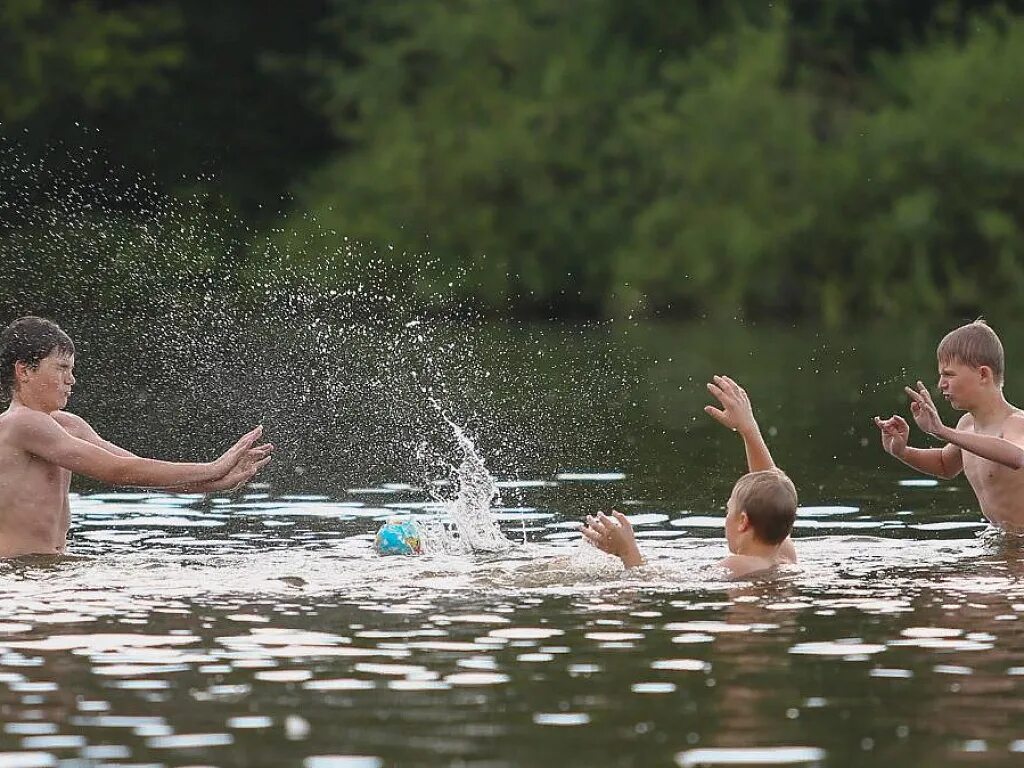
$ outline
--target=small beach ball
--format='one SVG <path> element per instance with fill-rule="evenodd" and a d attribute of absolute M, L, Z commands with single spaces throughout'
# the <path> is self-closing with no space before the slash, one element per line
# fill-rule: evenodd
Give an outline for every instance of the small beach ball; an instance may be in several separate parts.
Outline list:
<path fill-rule="evenodd" d="M 376 533 L 374 544 L 375 551 L 381 555 L 413 555 L 422 553 L 422 544 L 419 530 L 415 523 L 410 520 L 388 520 Z"/>

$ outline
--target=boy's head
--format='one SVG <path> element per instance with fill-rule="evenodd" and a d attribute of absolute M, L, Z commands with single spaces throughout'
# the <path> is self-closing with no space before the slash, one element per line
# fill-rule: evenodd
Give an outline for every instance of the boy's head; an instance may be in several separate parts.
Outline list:
<path fill-rule="evenodd" d="M 795 486 L 785 473 L 777 469 L 747 473 L 739 479 L 735 485 L 728 503 L 725 526 L 726 536 L 730 551 L 737 552 L 745 539 L 752 538 L 761 543 L 773 545 L 782 543 L 789 535 L 794 524 L 798 500 Z"/>
<path fill-rule="evenodd" d="M 1002 386 L 1004 375 L 1004 351 L 999 337 L 982 318 L 950 331 L 940 342 L 937 349 L 939 377 L 939 389 L 955 408 L 970 409 L 981 386 L 994 386 L 997 390 Z"/>
<path fill-rule="evenodd" d="M 0 393 L 10 397 L 24 384 L 31 384 L 42 400 L 41 404 L 54 410 L 64 407 L 74 381 L 72 371 L 74 363 L 75 348 L 71 339 L 56 323 L 40 317 L 26 316 L 11 323 L 0 335 Z"/>

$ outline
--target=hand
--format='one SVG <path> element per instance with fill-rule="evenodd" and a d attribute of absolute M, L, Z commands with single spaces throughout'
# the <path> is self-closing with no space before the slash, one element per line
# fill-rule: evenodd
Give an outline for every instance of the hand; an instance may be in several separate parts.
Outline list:
<path fill-rule="evenodd" d="M 723 425 L 731 429 L 742 433 L 757 429 L 757 424 L 752 412 L 752 406 L 745 390 L 729 377 L 716 375 L 707 386 L 708 390 L 722 404 L 723 410 L 710 405 L 704 408 L 705 412 Z"/>
<path fill-rule="evenodd" d="M 916 388 L 904 387 L 911 401 L 911 411 L 914 419 L 920 429 L 929 435 L 936 436 L 944 429 L 944 425 L 928 390 L 922 382 L 918 381 Z"/>
<path fill-rule="evenodd" d="M 619 512 L 613 510 L 614 519 L 601 511 L 596 517 L 587 515 L 586 522 L 582 529 L 583 536 L 592 544 L 602 551 L 619 557 L 627 568 L 634 567 L 644 563 L 635 540 L 631 524 L 626 516 Z"/>
<path fill-rule="evenodd" d="M 880 430 L 883 449 L 891 455 L 897 458 L 901 457 L 906 450 L 909 438 L 909 424 L 901 417 L 894 414 L 891 418 L 883 420 L 876 416 L 873 420 Z"/>
<path fill-rule="evenodd" d="M 273 444 L 267 444 L 253 447 L 246 451 L 235 465 L 225 476 L 209 485 L 207 491 L 234 491 L 250 481 L 257 473 L 261 469 L 271 461 L 271 455 L 274 449 Z"/>
<path fill-rule="evenodd" d="M 244 457 L 262 435 L 263 427 L 258 426 L 243 436 L 228 450 L 212 463 L 215 473 L 213 480 L 225 477 Z"/>

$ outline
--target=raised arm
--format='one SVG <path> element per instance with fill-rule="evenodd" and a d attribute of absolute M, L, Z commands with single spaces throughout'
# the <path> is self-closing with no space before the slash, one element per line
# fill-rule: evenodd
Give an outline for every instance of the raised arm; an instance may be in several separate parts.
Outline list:
<path fill-rule="evenodd" d="M 743 440 L 749 473 L 775 468 L 776 466 L 753 415 L 751 403 L 745 390 L 729 377 L 716 375 L 707 386 L 709 391 L 722 405 L 722 409 L 708 405 L 704 410 L 721 424 L 739 433 Z"/>
<path fill-rule="evenodd" d="M 1024 468 L 1024 450 L 1021 446 L 1024 442 L 1024 415 L 1014 414 L 1007 419 L 1004 427 L 1003 436 L 985 435 L 970 431 L 951 428 L 943 424 L 930 394 L 923 383 L 919 381 L 916 388 L 906 387 L 906 391 L 911 400 L 911 409 L 916 423 L 926 433 L 968 452 L 1015 470 Z"/>
<path fill-rule="evenodd" d="M 20 446 L 29 453 L 66 469 L 110 484 L 149 487 L 164 487 L 209 482 L 223 478 L 260 435 L 258 428 L 245 435 L 230 449 L 215 461 L 207 463 L 180 463 L 141 458 L 133 455 L 119 455 L 71 434 L 47 414 L 35 412 L 22 413 L 14 426 L 14 436 Z"/>
<path fill-rule="evenodd" d="M 874 420 L 880 431 L 882 446 L 885 451 L 916 471 L 950 480 L 963 470 L 961 449 L 956 445 L 948 444 L 942 448 L 919 449 L 908 446 L 909 434 L 909 425 L 902 417 L 895 415 L 884 420 L 876 416 Z"/>

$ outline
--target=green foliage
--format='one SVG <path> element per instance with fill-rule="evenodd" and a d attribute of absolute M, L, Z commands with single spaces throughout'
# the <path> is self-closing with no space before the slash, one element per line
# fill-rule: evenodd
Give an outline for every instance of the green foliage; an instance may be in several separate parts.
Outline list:
<path fill-rule="evenodd" d="M 161 0 L 157 3 L 13 0 L 0 6 L 0 121 L 50 140 L 62 119 L 100 127 L 98 142 L 132 173 L 154 174 L 173 195 L 214 189 L 238 215 L 249 252 L 242 269 L 248 281 L 299 270 L 331 288 L 383 260 L 397 289 L 412 292 L 438 280 L 498 313 L 607 314 L 634 312 L 810 317 L 833 325 L 858 318 L 1015 308 L 1024 287 L 1024 105 L 1018 84 L 1024 65 L 1024 0 L 923 0 L 907 4 L 882 0 L 717 0 L 710 2 L 423 0 L 273 4 L 257 15 L 245 1 Z M 244 259 L 217 259 L 233 268 Z"/>
<path fill-rule="evenodd" d="M 1023 105 L 1014 88 L 1024 54 L 1020 16 L 969 16 L 963 6 L 932 2 L 901 14 L 885 3 L 791 4 L 790 9 L 757 16 L 751 3 L 716 4 L 714 15 L 693 12 L 650 25 L 641 4 L 631 16 L 615 3 L 591 0 L 584 11 L 542 3 L 434 2 L 426 0 L 380 10 L 362 30 L 357 68 L 347 62 L 328 68 L 324 85 L 332 128 L 348 148 L 299 187 L 300 210 L 311 210 L 318 224 L 367 242 L 391 245 L 410 262 L 427 250 L 443 264 L 471 266 L 466 291 L 497 308 L 621 311 L 643 308 L 689 313 L 745 313 L 819 317 L 833 325 L 850 317 L 944 311 L 1015 299 L 1019 283 L 1021 151 L 1016 125 Z M 334 244 L 328 236 L 306 254 L 314 265 L 330 259 Z M 687 41 L 676 49 L 643 46 L 652 39 Z M 304 218 L 290 227 L 308 233 L 312 225 Z"/>
<path fill-rule="evenodd" d="M 170 3 L 135 5 L 119 10 L 103 10 L 98 3 L 81 0 L 68 3 L 55 0 L 6 0 L 0 7 L 0 71 L 5 72 L 0 84 L 0 115 L 11 121 L 23 120 L 41 109 L 52 109 L 71 100 L 85 111 L 133 97 L 140 89 L 160 86 L 167 73 L 181 65 L 181 51 L 170 39 L 179 24 L 178 12 Z"/>

